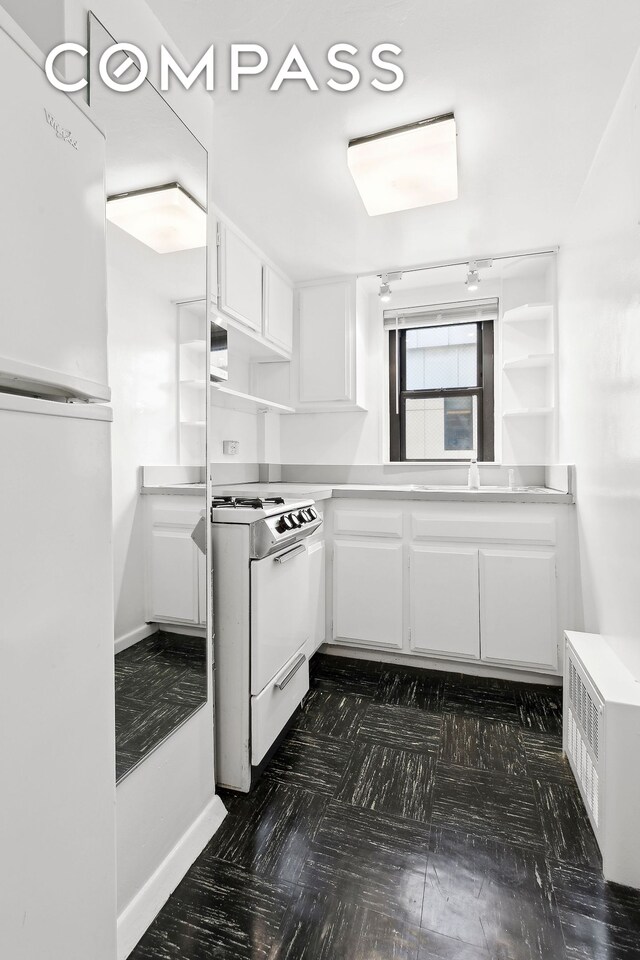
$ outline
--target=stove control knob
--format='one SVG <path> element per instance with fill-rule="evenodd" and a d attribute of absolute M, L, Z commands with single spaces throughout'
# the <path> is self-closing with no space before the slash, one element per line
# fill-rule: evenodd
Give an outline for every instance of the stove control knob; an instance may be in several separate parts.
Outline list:
<path fill-rule="evenodd" d="M 297 528 L 301 526 L 302 525 L 297 515 L 293 514 L 289 514 L 289 519 L 291 523 L 292 528 Z"/>
<path fill-rule="evenodd" d="M 278 521 L 276 525 L 276 531 L 279 533 L 286 533 L 289 528 L 289 526 L 287 522 L 287 518 L 285 516 L 281 516 Z"/>
<path fill-rule="evenodd" d="M 308 522 L 308 517 L 307 519 L 306 511 L 302 510 L 297 514 L 297 518 L 301 525 L 302 525 Z"/>
<path fill-rule="evenodd" d="M 313 520 L 317 519 L 318 515 L 316 510 L 314 509 L 316 508 L 311 507 L 308 512 L 310 516 L 310 519 Z"/>

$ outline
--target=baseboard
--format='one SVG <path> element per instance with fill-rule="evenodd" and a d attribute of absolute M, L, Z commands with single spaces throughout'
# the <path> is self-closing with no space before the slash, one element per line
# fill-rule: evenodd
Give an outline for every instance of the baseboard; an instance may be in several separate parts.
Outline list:
<path fill-rule="evenodd" d="M 563 679 L 561 675 L 523 669 L 502 667 L 492 664 L 477 662 L 450 660 L 433 657 L 415 656 L 349 646 L 324 643 L 319 647 L 319 652 L 336 657 L 347 657 L 391 664 L 402 665 L 425 669 L 465 674 L 474 676 L 510 680 L 518 682 L 555 686 L 562 686 Z"/>
<path fill-rule="evenodd" d="M 125 650 L 158 631 L 158 625 L 154 623 L 145 623 L 129 632 L 115 639 L 114 652 L 117 654 Z"/>
<path fill-rule="evenodd" d="M 139 892 L 118 917 L 117 926 L 117 960 L 123 960 L 127 958 L 192 865 L 220 826 L 226 815 L 226 810 L 219 796 L 214 796 L 190 828 L 182 837 Z"/>

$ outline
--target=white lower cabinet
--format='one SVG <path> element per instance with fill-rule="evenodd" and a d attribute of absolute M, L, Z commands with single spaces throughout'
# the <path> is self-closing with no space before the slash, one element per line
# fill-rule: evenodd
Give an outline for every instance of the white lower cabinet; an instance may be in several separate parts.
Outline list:
<path fill-rule="evenodd" d="M 191 538 L 191 533 L 199 520 L 203 504 L 199 498 L 196 506 L 191 506 L 186 503 L 167 505 L 167 501 L 187 500 L 183 498 L 157 497 L 158 503 L 149 503 L 147 575 L 146 591 L 147 599 L 147 620 L 153 622 L 186 623 L 204 626 L 206 622 L 206 560 Z"/>
<path fill-rule="evenodd" d="M 334 543 L 333 564 L 334 615 L 333 638 L 338 641 L 361 643 L 367 645 L 401 649 L 403 644 L 403 544 L 375 541 L 355 541 L 336 539 Z"/>
<path fill-rule="evenodd" d="M 504 549 L 480 549 L 480 577 L 482 657 L 487 660 L 557 669 L 558 659 L 556 580 L 556 559 L 554 551 L 535 551 Z"/>
<path fill-rule="evenodd" d="M 566 506 L 488 503 L 451 505 L 440 501 L 422 507 L 385 500 L 336 500 L 330 509 L 327 533 L 329 548 L 333 542 L 333 573 L 327 589 L 332 590 L 333 627 L 330 640 L 339 645 L 400 651 L 406 655 L 471 663 L 478 662 L 541 673 L 557 673 L 562 667 L 558 643 L 562 630 L 573 628 L 574 607 L 572 565 L 576 556 L 572 515 Z"/>
<path fill-rule="evenodd" d="M 414 546 L 410 548 L 410 580 L 409 584 L 410 626 L 410 648 L 412 652 L 480 659 L 478 549 L 470 547 L 435 545 L 431 546 Z"/>

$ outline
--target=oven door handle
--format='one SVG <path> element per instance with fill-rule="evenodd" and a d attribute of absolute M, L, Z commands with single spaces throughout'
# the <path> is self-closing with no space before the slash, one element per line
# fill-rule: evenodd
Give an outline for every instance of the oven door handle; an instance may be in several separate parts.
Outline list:
<path fill-rule="evenodd" d="M 280 690 L 283 690 L 289 683 L 304 663 L 306 659 L 306 655 L 301 654 L 284 678 L 275 683 L 275 687 Z"/>
<path fill-rule="evenodd" d="M 306 551 L 306 548 L 304 544 L 298 544 L 291 549 L 275 557 L 274 558 L 274 562 L 280 564 L 287 562 L 297 556 Z"/>

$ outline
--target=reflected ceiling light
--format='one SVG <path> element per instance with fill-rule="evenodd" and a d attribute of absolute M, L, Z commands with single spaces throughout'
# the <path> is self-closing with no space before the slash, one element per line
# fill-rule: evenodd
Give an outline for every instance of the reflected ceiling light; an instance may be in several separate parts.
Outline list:
<path fill-rule="evenodd" d="M 175 182 L 155 187 L 132 191 L 107 198 L 107 219 L 157 252 L 163 254 L 205 247 L 207 240 L 207 215 L 203 207 L 179 184 Z"/>
<path fill-rule="evenodd" d="M 385 303 L 390 301 L 392 295 L 392 291 L 390 286 L 390 282 L 395 282 L 402 279 L 402 272 L 396 272 L 394 273 L 384 273 L 380 275 L 379 274 L 380 284 L 378 295 L 381 301 Z"/>
<path fill-rule="evenodd" d="M 458 199 L 457 165 L 456 122 L 452 113 L 380 132 L 349 141 L 347 156 L 349 168 L 368 213 L 372 216 L 415 208 Z"/>

